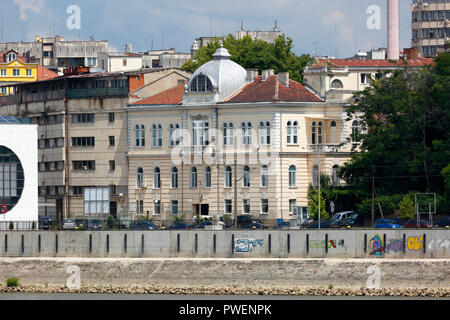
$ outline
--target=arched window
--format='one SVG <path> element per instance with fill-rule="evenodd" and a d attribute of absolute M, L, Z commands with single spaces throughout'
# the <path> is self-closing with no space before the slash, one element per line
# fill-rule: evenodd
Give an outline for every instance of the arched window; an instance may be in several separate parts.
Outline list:
<path fill-rule="evenodd" d="M 317 122 L 314 121 L 312 124 L 312 144 L 319 144 L 319 145 L 323 144 L 323 124 L 321 121 Z"/>
<path fill-rule="evenodd" d="M 233 123 L 224 123 L 223 126 L 223 130 L 224 146 L 232 146 L 234 137 L 233 136 L 234 127 Z"/>
<path fill-rule="evenodd" d="M 191 188 L 198 188 L 198 172 L 196 167 L 194 167 L 191 169 L 190 182 Z"/>
<path fill-rule="evenodd" d="M 232 168 L 229 166 L 226 167 L 225 176 L 225 187 L 228 188 L 232 188 Z"/>
<path fill-rule="evenodd" d="M 248 188 L 250 187 L 250 168 L 247 166 L 245 166 L 243 170 L 243 187 Z"/>
<path fill-rule="evenodd" d="M 144 184 L 144 172 L 142 168 L 138 168 L 137 173 L 137 188 L 143 188 Z"/>
<path fill-rule="evenodd" d="M 213 91 L 213 87 L 212 83 L 209 78 L 204 75 L 200 75 L 198 76 L 192 80 L 190 87 L 190 92 L 209 92 Z"/>
<path fill-rule="evenodd" d="M 298 144 L 298 122 L 296 121 L 293 122 L 289 121 L 288 120 L 287 127 L 287 144 Z"/>
<path fill-rule="evenodd" d="M 180 128 L 179 124 L 170 124 L 169 128 L 170 142 L 170 146 L 173 147 L 178 146 L 180 143 Z"/>
<path fill-rule="evenodd" d="M 351 140 L 352 138 L 352 143 L 357 143 L 359 139 L 360 130 L 360 126 L 358 121 L 354 120 L 352 124 L 352 133 Z"/>
<path fill-rule="evenodd" d="M 153 140 L 152 146 L 155 147 L 161 147 L 162 145 L 162 125 L 160 124 L 154 124 L 152 127 L 152 142 Z"/>
<path fill-rule="evenodd" d="M 242 141 L 243 145 L 251 145 L 252 143 L 252 123 L 250 122 L 246 123 L 244 122 L 241 123 L 242 135 Z"/>
<path fill-rule="evenodd" d="M 334 80 L 331 84 L 331 88 L 334 89 L 343 89 L 343 83 L 339 80 L 335 79 L 337 80 Z"/>
<path fill-rule="evenodd" d="M 160 170 L 157 166 L 157 168 L 155 168 L 154 173 L 154 188 L 156 189 L 160 189 L 161 187 L 161 181 Z"/>
<path fill-rule="evenodd" d="M 330 124 L 330 143 L 333 144 L 337 144 L 337 125 L 336 121 L 332 121 Z"/>
<path fill-rule="evenodd" d="M 212 183 L 211 176 L 211 169 L 212 168 L 208 167 L 205 169 L 204 176 L 204 187 L 207 188 L 211 188 L 211 181 Z"/>
<path fill-rule="evenodd" d="M 316 187 L 319 185 L 319 169 L 318 165 L 314 165 L 313 167 L 312 174 L 312 184 L 315 188 Z"/>
<path fill-rule="evenodd" d="M 339 186 L 340 184 L 340 180 L 338 176 L 339 167 L 338 165 L 334 165 L 332 169 L 332 184 L 335 186 Z"/>
<path fill-rule="evenodd" d="M 297 183 L 297 175 L 296 168 L 293 164 L 289 169 L 289 187 L 296 187 Z"/>
<path fill-rule="evenodd" d="M 261 169 L 261 186 L 264 187 L 268 187 L 269 183 L 268 168 L 265 164 Z"/>
<path fill-rule="evenodd" d="M 175 189 L 178 188 L 178 170 L 175 166 L 173 169 L 172 167 L 171 178 L 171 188 Z"/>
<path fill-rule="evenodd" d="M 260 143 L 262 145 L 270 145 L 271 141 L 271 126 L 270 122 L 265 122 L 261 121 L 259 125 Z"/>

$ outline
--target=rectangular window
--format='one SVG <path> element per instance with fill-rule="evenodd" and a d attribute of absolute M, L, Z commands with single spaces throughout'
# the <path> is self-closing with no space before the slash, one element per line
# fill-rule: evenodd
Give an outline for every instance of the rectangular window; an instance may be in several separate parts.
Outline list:
<path fill-rule="evenodd" d="M 115 171 L 115 161 L 113 160 L 111 161 L 109 161 L 109 171 Z"/>
<path fill-rule="evenodd" d="M 243 214 L 250 214 L 250 200 L 246 199 L 244 199 L 243 202 Z"/>
<path fill-rule="evenodd" d="M 109 113 L 109 123 L 114 123 L 115 121 L 115 113 Z"/>
<path fill-rule="evenodd" d="M 361 83 L 364 84 L 368 84 L 372 83 L 372 79 L 371 74 L 361 74 Z"/>
<path fill-rule="evenodd" d="M 144 212 L 144 202 L 143 200 L 139 200 L 137 201 L 136 202 L 136 213 L 142 215 Z"/>
<path fill-rule="evenodd" d="M 19 77 L 20 75 L 20 69 L 13 69 L 13 76 L 15 77 Z"/>
<path fill-rule="evenodd" d="M 95 145 L 95 137 L 73 137 L 72 140 L 72 147 L 94 147 Z"/>
<path fill-rule="evenodd" d="M 83 192 L 84 188 L 80 186 L 76 186 L 72 187 L 72 190 L 73 196 L 83 196 Z"/>
<path fill-rule="evenodd" d="M 161 202 L 159 200 L 155 200 L 154 203 L 154 215 L 160 215 L 161 213 Z"/>
<path fill-rule="evenodd" d="M 0 76 L 6 76 L 7 74 L 7 70 L 5 69 L 1 69 L 0 72 Z"/>
<path fill-rule="evenodd" d="M 112 195 L 117 195 L 117 186 L 115 185 L 110 185 L 109 188 L 109 194 Z"/>
<path fill-rule="evenodd" d="M 109 147 L 111 147 L 115 146 L 115 137 L 113 136 L 109 136 Z"/>
<path fill-rule="evenodd" d="M 232 200 L 225 200 L 225 214 L 232 214 Z"/>
<path fill-rule="evenodd" d="M 73 161 L 73 170 L 78 171 L 94 171 L 95 169 L 95 161 Z"/>
<path fill-rule="evenodd" d="M 93 114 L 75 114 L 73 115 L 72 116 L 72 123 L 94 123 L 95 121 L 95 115 Z"/>
<path fill-rule="evenodd" d="M 262 199 L 261 202 L 261 213 L 264 214 L 268 214 L 269 212 L 269 204 L 268 199 Z"/>
<path fill-rule="evenodd" d="M 289 212 L 292 214 L 294 214 L 294 208 L 296 208 L 297 204 L 296 206 L 296 202 L 295 198 L 294 200 L 290 199 L 292 200 L 289 200 Z"/>
<path fill-rule="evenodd" d="M 110 211 L 109 208 L 110 203 L 109 198 L 109 188 L 85 188 L 84 193 L 84 200 L 85 214 L 109 214 Z"/>
<path fill-rule="evenodd" d="M 209 122 L 207 121 L 194 121 L 192 124 L 192 130 L 193 134 L 192 139 L 192 145 L 195 146 L 205 146 L 209 145 Z"/>
<path fill-rule="evenodd" d="M 26 75 L 29 77 L 33 76 L 32 75 L 32 69 L 26 69 Z"/>
<path fill-rule="evenodd" d="M 177 213 L 178 215 L 178 202 L 177 200 L 173 200 L 172 203 L 172 214 L 176 215 Z"/>

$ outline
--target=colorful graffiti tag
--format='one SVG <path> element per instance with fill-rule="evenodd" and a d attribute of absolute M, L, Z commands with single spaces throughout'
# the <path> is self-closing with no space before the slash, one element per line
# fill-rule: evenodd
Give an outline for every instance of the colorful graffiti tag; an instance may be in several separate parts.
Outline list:
<path fill-rule="evenodd" d="M 236 239 L 234 245 L 234 252 L 239 253 L 247 253 L 251 252 L 253 248 L 258 246 L 258 245 L 262 247 L 264 244 L 264 240 L 262 239 L 257 240 L 253 239 Z"/>
<path fill-rule="evenodd" d="M 378 234 L 376 234 L 371 240 L 370 238 L 369 247 L 369 255 L 376 256 L 380 256 L 384 254 L 385 250 L 384 244 L 382 239 L 384 239 Z"/>
<path fill-rule="evenodd" d="M 407 243 L 408 249 L 412 251 L 418 251 L 422 249 L 423 249 L 423 236 L 416 236 L 414 237 L 409 237 Z"/>
<path fill-rule="evenodd" d="M 386 244 L 385 249 L 386 253 L 396 253 L 403 252 L 403 240 L 397 239 L 388 239 Z"/>
<path fill-rule="evenodd" d="M 310 248 L 315 249 L 325 249 L 325 240 L 310 240 Z M 328 248 L 331 249 L 335 249 L 339 247 L 345 247 L 344 243 L 346 242 L 343 240 L 328 240 Z"/>

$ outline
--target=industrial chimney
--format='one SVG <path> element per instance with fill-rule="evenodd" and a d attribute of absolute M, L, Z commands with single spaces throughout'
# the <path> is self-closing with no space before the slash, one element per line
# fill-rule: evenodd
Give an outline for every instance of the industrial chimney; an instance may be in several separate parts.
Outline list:
<path fill-rule="evenodd" d="M 399 45 L 399 0 L 387 0 L 388 17 L 387 26 L 387 33 L 388 31 L 387 40 L 388 45 L 387 48 L 387 58 L 391 60 L 399 60 L 399 50 L 400 52 Z"/>

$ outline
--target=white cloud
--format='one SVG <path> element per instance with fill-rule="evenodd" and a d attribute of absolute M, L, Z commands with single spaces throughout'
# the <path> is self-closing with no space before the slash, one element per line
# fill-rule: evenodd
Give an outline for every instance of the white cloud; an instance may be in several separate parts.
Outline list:
<path fill-rule="evenodd" d="M 44 6 L 44 0 L 14 0 L 14 4 L 18 5 L 20 12 L 20 19 L 24 21 L 28 20 L 28 12 L 33 12 L 31 13 L 39 14 L 43 8 Z"/>

